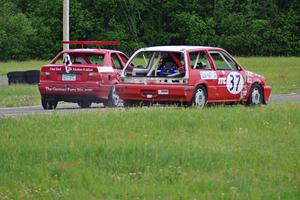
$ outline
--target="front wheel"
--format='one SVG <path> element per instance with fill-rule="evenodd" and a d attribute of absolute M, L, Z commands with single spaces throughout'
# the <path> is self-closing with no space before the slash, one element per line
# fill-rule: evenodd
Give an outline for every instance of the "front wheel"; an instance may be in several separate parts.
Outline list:
<path fill-rule="evenodd" d="M 197 108 L 202 108 L 206 105 L 207 101 L 207 92 L 204 86 L 201 85 L 197 87 L 194 93 L 192 101 L 192 106 L 193 106 Z"/>
<path fill-rule="evenodd" d="M 51 110 L 56 109 L 58 102 L 55 100 L 50 100 L 43 98 L 41 99 L 42 107 L 46 110 Z"/>
<path fill-rule="evenodd" d="M 104 101 L 104 106 L 107 107 L 117 107 L 119 103 L 120 100 L 118 94 L 116 92 L 115 85 L 112 85 L 112 88 L 110 93 L 108 97 L 108 99 L 105 103 Z"/>
<path fill-rule="evenodd" d="M 249 105 L 259 105 L 263 104 L 263 94 L 261 86 L 257 84 L 253 84 L 251 88 L 250 94 L 248 98 L 247 103 Z"/>

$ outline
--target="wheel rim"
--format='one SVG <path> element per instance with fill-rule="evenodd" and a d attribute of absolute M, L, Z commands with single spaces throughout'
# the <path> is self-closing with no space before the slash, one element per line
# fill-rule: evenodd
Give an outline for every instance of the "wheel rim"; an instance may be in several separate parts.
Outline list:
<path fill-rule="evenodd" d="M 252 103 L 256 105 L 259 104 L 261 104 L 261 94 L 258 88 L 254 88 L 252 92 L 252 96 L 251 94 L 252 99 Z"/>
<path fill-rule="evenodd" d="M 119 102 L 119 97 L 116 92 L 115 86 L 113 86 L 112 89 L 112 98 L 113 104 L 117 106 Z"/>
<path fill-rule="evenodd" d="M 198 89 L 196 93 L 195 94 L 195 106 L 200 108 L 204 107 L 204 106 L 206 102 L 206 97 L 204 91 L 202 89 Z"/>

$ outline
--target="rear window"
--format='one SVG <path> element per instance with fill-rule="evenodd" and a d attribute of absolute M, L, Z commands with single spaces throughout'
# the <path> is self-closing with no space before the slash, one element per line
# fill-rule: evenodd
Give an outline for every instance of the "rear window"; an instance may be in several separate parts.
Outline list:
<path fill-rule="evenodd" d="M 104 54 L 81 54 L 69 53 L 69 55 L 71 59 L 72 64 L 80 64 L 84 65 L 88 64 L 103 65 L 104 58 Z M 61 54 L 59 58 L 52 63 L 53 64 L 63 64 L 63 56 L 65 55 Z"/>
<path fill-rule="evenodd" d="M 152 52 L 147 51 L 143 52 L 139 52 L 132 60 L 128 65 L 125 71 L 126 76 L 149 77 L 183 77 L 185 73 L 184 62 L 184 57 L 183 53 L 179 52 L 164 52 L 156 51 Z"/>

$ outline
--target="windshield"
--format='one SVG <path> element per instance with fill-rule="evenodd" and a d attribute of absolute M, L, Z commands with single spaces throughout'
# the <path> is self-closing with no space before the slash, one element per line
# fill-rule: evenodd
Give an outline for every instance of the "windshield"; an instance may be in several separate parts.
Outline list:
<path fill-rule="evenodd" d="M 184 62 L 184 54 L 180 52 L 151 51 L 145 51 L 143 52 L 139 52 L 132 60 L 128 65 L 125 71 L 125 76 L 142 77 L 183 77 L 185 73 Z"/>

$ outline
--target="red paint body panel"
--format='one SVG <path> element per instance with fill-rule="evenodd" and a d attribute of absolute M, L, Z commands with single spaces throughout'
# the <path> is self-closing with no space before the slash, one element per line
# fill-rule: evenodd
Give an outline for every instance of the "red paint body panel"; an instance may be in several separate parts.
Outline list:
<path fill-rule="evenodd" d="M 270 97 L 271 93 L 271 87 L 267 86 L 266 85 L 263 89 L 264 93 L 264 100 L 266 103 L 269 102 Z"/>

